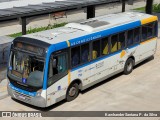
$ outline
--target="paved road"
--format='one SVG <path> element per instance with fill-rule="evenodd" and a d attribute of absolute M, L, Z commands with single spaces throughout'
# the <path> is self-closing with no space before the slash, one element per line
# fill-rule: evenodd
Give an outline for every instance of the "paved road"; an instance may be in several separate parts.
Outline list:
<path fill-rule="evenodd" d="M 158 43 L 158 46 L 156 54 L 154 59 L 147 60 L 142 63 L 135 68 L 133 72 L 129 75 L 125 75 L 121 74 L 115 76 L 101 83 L 96 85 L 81 93 L 78 97 L 78 98 L 71 102 L 67 102 L 63 101 L 52 106 L 44 110 L 47 111 L 81 111 L 118 111 L 116 110 L 123 111 L 160 111 L 160 73 L 159 75 L 160 67 L 160 43 Z M 17 101 L 13 100 L 9 97 L 6 98 L 1 100 L 0 101 L 0 110 L 7 111 L 14 110 L 19 111 L 42 110 L 44 109 L 37 108 Z M 158 118 L 154 118 L 154 120 L 158 120 Z M 66 118 L 69 119 L 69 120 L 74 118 Z"/>

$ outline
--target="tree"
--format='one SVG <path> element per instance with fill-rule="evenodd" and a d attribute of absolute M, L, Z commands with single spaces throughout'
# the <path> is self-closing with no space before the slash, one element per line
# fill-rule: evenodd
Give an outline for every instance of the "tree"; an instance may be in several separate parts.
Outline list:
<path fill-rule="evenodd" d="M 147 14 L 152 14 L 152 12 L 153 0 L 147 0 L 146 2 L 146 6 L 145 10 Z"/>

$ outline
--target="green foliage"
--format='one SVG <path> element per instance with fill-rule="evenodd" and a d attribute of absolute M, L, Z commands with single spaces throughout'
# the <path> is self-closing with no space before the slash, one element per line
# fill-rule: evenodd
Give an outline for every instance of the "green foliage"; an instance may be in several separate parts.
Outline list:
<path fill-rule="evenodd" d="M 160 3 L 158 4 L 154 4 L 153 7 L 153 12 L 160 12 Z"/>
<path fill-rule="evenodd" d="M 134 10 L 141 11 L 145 11 L 145 7 L 142 7 L 138 8 L 134 9 Z"/>
<path fill-rule="evenodd" d="M 32 28 L 31 27 L 27 30 L 27 34 L 35 33 L 38 32 L 46 30 L 48 30 L 56 28 L 61 27 L 67 24 L 65 23 L 61 23 L 59 24 L 49 25 L 46 27 Z M 14 38 L 22 36 L 22 32 L 18 32 L 20 33 L 15 33 L 8 36 L 13 37 L 14 37 Z"/>
<path fill-rule="evenodd" d="M 154 4 L 153 7 L 153 12 L 160 12 L 160 3 L 158 4 Z M 141 7 L 139 8 L 133 9 L 136 10 L 144 12 L 145 11 L 145 7 Z"/>

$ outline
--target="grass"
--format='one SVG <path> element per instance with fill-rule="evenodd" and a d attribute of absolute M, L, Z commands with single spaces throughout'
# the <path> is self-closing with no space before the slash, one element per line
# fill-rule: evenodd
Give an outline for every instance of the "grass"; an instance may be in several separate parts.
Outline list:
<path fill-rule="evenodd" d="M 145 7 L 142 7 L 134 9 L 135 10 L 141 11 L 145 11 Z"/>
<path fill-rule="evenodd" d="M 160 3 L 158 4 L 154 4 L 153 7 L 153 12 L 160 12 Z M 144 12 L 145 11 L 145 7 L 141 7 L 139 8 L 133 9 L 136 10 Z"/>
<path fill-rule="evenodd" d="M 49 25 L 46 27 L 32 28 L 31 27 L 27 30 L 27 34 L 35 33 L 38 32 L 46 30 L 48 30 L 56 28 L 61 27 L 67 24 L 68 23 L 61 23 L 59 24 Z M 10 37 L 14 37 L 14 38 L 22 36 L 22 32 L 18 32 L 20 33 L 16 33 L 9 35 Z"/>

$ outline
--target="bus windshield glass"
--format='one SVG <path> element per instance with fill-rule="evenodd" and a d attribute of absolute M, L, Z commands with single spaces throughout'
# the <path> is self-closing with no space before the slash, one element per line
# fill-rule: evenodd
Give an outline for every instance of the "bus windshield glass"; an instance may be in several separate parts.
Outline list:
<path fill-rule="evenodd" d="M 15 77 L 20 79 L 15 79 L 19 82 L 23 82 L 21 83 L 26 84 L 32 86 L 38 87 L 42 87 L 43 81 L 43 76 L 44 62 L 43 60 L 39 58 L 34 55 L 31 55 L 24 52 L 18 51 L 12 51 L 11 54 L 10 70 L 11 75 L 15 76 L 17 76 Z"/>

